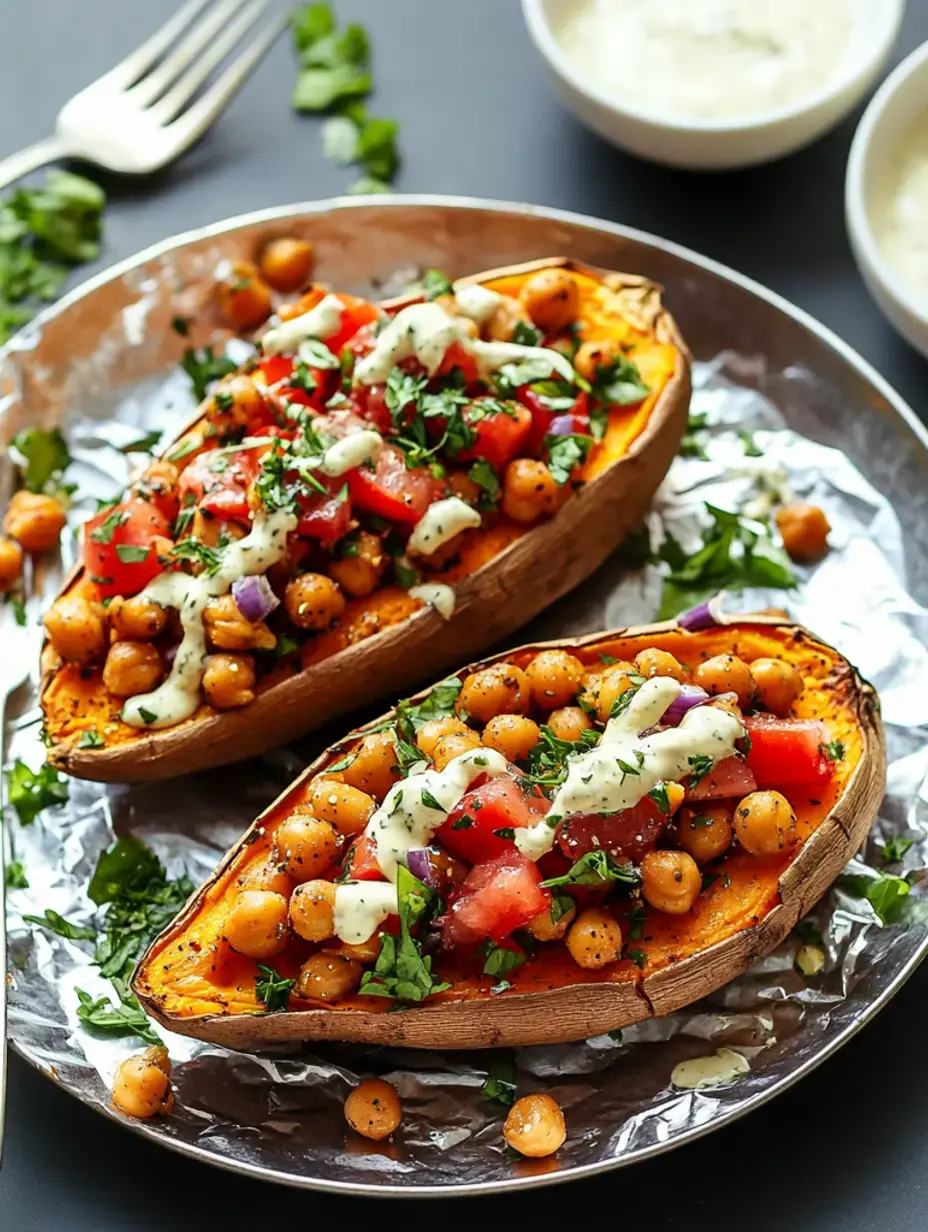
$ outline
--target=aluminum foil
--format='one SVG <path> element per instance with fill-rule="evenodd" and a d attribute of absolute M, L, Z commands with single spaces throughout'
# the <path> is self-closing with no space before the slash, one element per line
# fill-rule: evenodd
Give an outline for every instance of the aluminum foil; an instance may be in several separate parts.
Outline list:
<path fill-rule="evenodd" d="M 554 1160 L 513 1161 L 504 1150 L 500 1132 L 506 1109 L 482 1096 L 490 1054 L 443 1054 L 329 1045 L 250 1056 L 163 1033 L 174 1064 L 176 1112 L 164 1121 L 134 1128 L 169 1146 L 218 1164 L 293 1184 L 386 1193 L 448 1192 L 554 1180 L 633 1160 L 674 1145 L 746 1111 L 797 1078 L 861 1025 L 916 963 L 927 946 L 916 883 L 905 923 L 884 928 L 867 901 L 834 889 L 813 914 L 826 957 L 823 973 L 807 979 L 796 970 L 797 937 L 715 995 L 679 1013 L 577 1044 L 517 1050 L 518 1091 L 548 1090 L 565 1109 L 569 1138 Z M 780 605 L 844 652 L 881 692 L 889 755 L 889 792 L 868 846 L 850 869 L 869 878 L 879 876 L 882 840 L 891 832 L 914 840 L 898 872 L 919 873 L 928 861 L 928 614 L 907 592 L 903 536 L 894 509 L 842 452 L 787 430 L 775 406 L 760 390 L 788 377 L 792 394 L 816 404 L 820 379 L 799 366 L 772 372 L 762 359 L 726 353 L 696 367 L 693 412 L 707 416 L 707 459 L 677 459 L 648 517 L 655 542 L 666 526 L 685 543 L 698 542 L 705 502 L 759 513 L 785 491 L 823 505 L 833 526 L 831 553 L 819 567 L 802 571 L 795 592 L 746 593 L 729 599 L 732 611 Z M 129 830 L 151 845 L 172 872 L 203 879 L 252 818 L 336 732 L 325 733 L 254 762 L 171 782 L 109 787 L 72 780 L 68 803 L 44 811 L 31 828 L 5 819 L 16 857 L 25 863 L 30 888 L 7 893 L 11 936 L 10 1037 L 15 1048 L 81 1099 L 111 1116 L 109 1089 L 114 1070 L 140 1042 L 95 1037 L 78 1024 L 76 990 L 111 993 L 90 962 L 89 943 L 73 943 L 24 923 L 21 916 L 51 908 L 77 923 L 94 919 L 85 889 L 100 850 Z M 152 374 L 127 386 L 118 371 L 123 349 L 150 340 L 149 313 L 158 303 L 157 285 L 137 284 L 135 301 L 74 374 L 67 429 L 82 497 L 72 516 L 76 525 L 99 498 L 113 496 L 143 459 L 120 450 L 153 426 L 172 434 L 193 406 L 186 376 L 152 360 Z M 627 575 L 617 558 L 533 625 L 532 636 L 586 632 L 653 618 L 661 589 L 656 569 Z M 341 1106 L 353 1082 L 374 1073 L 396 1084 L 404 1104 L 404 1122 L 392 1141 L 375 1145 L 347 1134 Z M 750 1063 L 747 1074 L 703 1091 L 680 1089 L 671 1080 L 677 1063 L 732 1048 Z M 33 685 L 18 694 L 9 730 L 9 755 L 37 766 L 43 757 Z M 753 429 L 763 457 L 747 457 L 740 431 Z M 42 605 L 32 601 L 28 618 L 35 623 Z M 76 542 L 66 536 L 65 557 L 74 556 Z"/>

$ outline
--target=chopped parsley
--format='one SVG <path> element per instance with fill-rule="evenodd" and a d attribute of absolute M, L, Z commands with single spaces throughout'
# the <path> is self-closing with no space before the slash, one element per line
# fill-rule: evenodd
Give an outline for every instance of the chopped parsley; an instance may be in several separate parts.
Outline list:
<path fill-rule="evenodd" d="M 484 459 L 479 459 L 473 463 L 468 472 L 468 477 L 481 491 L 475 503 L 478 510 L 485 511 L 492 511 L 501 493 L 501 485 L 496 471 L 490 462 Z"/>
<path fill-rule="evenodd" d="M 427 723 L 435 719 L 451 717 L 455 714 L 455 705 L 462 687 L 462 682 L 456 678 L 451 678 L 435 686 L 422 702 L 415 704 L 408 699 L 400 701 L 397 705 L 393 722 L 401 738 L 411 744 L 415 744 L 416 733 Z"/>
<path fill-rule="evenodd" d="M 437 893 L 416 878 L 402 864 L 397 871 L 397 889 L 401 935 L 397 938 L 381 932 L 381 949 L 374 968 L 365 972 L 360 985 L 362 995 L 378 995 L 401 1001 L 418 1002 L 449 988 L 449 984 L 436 981 L 431 968 L 431 957 L 423 954 L 419 941 L 411 935 L 412 926 L 430 921 L 440 909 L 441 903 Z"/>
<path fill-rule="evenodd" d="M 568 772 L 567 759 L 572 755 L 577 755 L 586 751 L 598 744 L 600 737 L 599 733 L 592 729 L 585 729 L 576 742 L 565 741 L 555 736 L 551 728 L 546 725 L 540 728 L 539 740 L 529 753 L 528 760 L 528 769 L 523 779 L 528 783 L 548 788 L 557 788 L 565 781 Z"/>
<path fill-rule="evenodd" d="M 226 355 L 215 355 L 212 346 L 206 346 L 200 349 L 188 348 L 184 351 L 181 362 L 181 366 L 191 379 L 194 394 L 198 402 L 206 396 L 209 386 L 226 376 L 235 372 L 237 368 L 236 362 Z"/>
<path fill-rule="evenodd" d="M 632 863 L 620 863 L 603 850 L 598 849 L 587 853 L 579 858 L 565 874 L 547 880 L 540 883 L 547 888 L 567 887 L 573 885 L 600 885 L 618 883 L 631 889 L 641 886 L 641 875 Z"/>
<path fill-rule="evenodd" d="M 518 345 L 536 347 L 542 344 L 544 337 L 543 332 L 531 323 L 523 321 L 517 321 L 514 327 L 512 335 L 512 342 Z"/>
<path fill-rule="evenodd" d="M 885 838 L 880 857 L 883 864 L 889 864 L 901 862 L 908 851 L 913 845 L 915 839 L 893 834 Z"/>
<path fill-rule="evenodd" d="M 692 768 L 689 778 L 689 784 L 690 788 L 694 788 L 712 769 L 714 764 L 712 758 L 705 755 L 700 754 L 688 758 L 688 763 Z"/>
<path fill-rule="evenodd" d="M 909 881 L 904 878 L 889 874 L 885 874 L 875 879 L 855 874 L 841 876 L 836 883 L 838 887 L 855 897 L 867 899 L 883 924 L 891 923 L 898 919 L 911 889 Z"/>
<path fill-rule="evenodd" d="M 754 432 L 746 429 L 738 430 L 738 437 L 742 444 L 745 456 L 757 458 L 762 457 L 764 452 L 756 442 Z"/>
<path fill-rule="evenodd" d="M 627 355 L 621 355 L 613 362 L 597 369 L 595 378 L 591 383 L 591 393 L 595 401 L 606 406 L 621 406 L 632 405 L 641 401 L 649 395 L 650 387 L 643 381 L 636 365 Z"/>
<path fill-rule="evenodd" d="M 264 1005 L 267 1012 L 272 1013 L 286 1009 L 295 980 L 282 977 L 275 969 L 258 961 L 257 968 L 259 973 L 255 981 L 255 989 L 256 999 Z"/>
<path fill-rule="evenodd" d="M 23 915 L 23 920 L 48 930 L 68 940 L 74 941 L 85 940 L 94 940 L 97 935 L 95 927 L 85 925 L 76 925 L 67 920 L 58 913 L 50 909 L 46 909 L 44 916 Z"/>
<path fill-rule="evenodd" d="M 682 439 L 678 453 L 680 457 L 706 460 L 708 456 L 705 447 L 705 439 L 703 432 L 707 424 L 707 415 L 700 413 L 691 413 L 688 418 L 686 431 Z"/>
<path fill-rule="evenodd" d="M 102 522 L 92 531 L 90 537 L 93 542 L 103 544 L 108 544 L 112 542 L 116 530 L 126 522 L 129 515 L 126 509 L 115 510 L 106 516 Z"/>
<path fill-rule="evenodd" d="M 146 560 L 149 555 L 151 550 L 150 545 L 143 546 L 128 544 L 117 544 L 115 550 L 119 561 L 124 564 L 136 564 Z"/>
<path fill-rule="evenodd" d="M 222 559 L 221 553 L 218 549 L 205 544 L 192 537 L 183 539 L 174 544 L 171 550 L 171 554 L 174 559 L 188 561 L 202 567 L 207 576 L 215 576 L 221 566 Z"/>
<path fill-rule="evenodd" d="M 13 456 L 19 467 L 22 485 L 28 492 L 61 495 L 63 474 L 72 461 L 66 441 L 58 427 L 47 430 L 35 427 L 29 427 L 19 432 L 12 441 Z M 2 226 L 2 211 L 0 211 L 0 226 Z M 2 253 L 2 240 L 0 240 L 0 253 Z"/>
<path fill-rule="evenodd" d="M 451 282 L 443 270 L 436 269 L 429 269 L 424 272 L 420 283 L 413 289 L 420 289 L 427 299 L 431 301 L 443 295 L 450 294 L 453 289 Z"/>
<path fill-rule="evenodd" d="M 25 889 L 29 888 L 29 882 L 25 870 L 25 866 L 23 862 L 19 860 L 12 860 L 7 865 L 5 871 L 5 886 L 9 889 Z"/>
<path fill-rule="evenodd" d="M 843 761 L 845 756 L 846 750 L 844 744 L 838 739 L 819 745 L 819 751 L 828 761 L 833 762 Z"/>
<path fill-rule="evenodd" d="M 494 976 L 504 976 L 526 962 L 525 954 L 515 950 L 496 945 L 488 941 L 478 948 L 478 952 L 484 957 L 483 974 Z"/>
<path fill-rule="evenodd" d="M 76 747 L 81 748 L 99 748 L 104 746 L 104 741 L 102 736 L 98 730 L 90 728 L 83 731 Z"/>
<path fill-rule="evenodd" d="M 574 434 L 565 436 L 547 436 L 545 441 L 548 452 L 548 466 L 556 483 L 562 487 L 571 480 L 574 470 L 585 462 L 594 442 L 592 437 Z"/>
<path fill-rule="evenodd" d="M 68 782 L 46 762 L 36 771 L 31 770 L 22 760 L 17 760 L 6 773 L 8 800 L 24 826 L 32 824 L 40 812 L 47 807 L 66 802 L 68 798 Z"/>
<path fill-rule="evenodd" d="M 517 1090 L 515 1061 L 512 1057 L 495 1056 L 491 1062 L 488 1071 L 488 1076 L 482 1087 L 482 1093 L 485 1098 L 499 1103 L 505 1107 L 510 1107 L 515 1101 Z"/>
<path fill-rule="evenodd" d="M 627 952 L 627 958 L 631 960 L 639 969 L 643 969 L 646 963 L 646 953 L 638 947 Z"/>

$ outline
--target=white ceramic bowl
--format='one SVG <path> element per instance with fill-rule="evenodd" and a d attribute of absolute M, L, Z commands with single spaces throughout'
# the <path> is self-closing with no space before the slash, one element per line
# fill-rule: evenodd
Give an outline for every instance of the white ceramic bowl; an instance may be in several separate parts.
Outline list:
<path fill-rule="evenodd" d="M 799 149 L 831 129 L 855 107 L 875 80 L 895 42 L 905 7 L 905 0 L 852 0 L 854 11 L 853 35 L 843 63 L 824 89 L 800 103 L 743 120 L 676 120 L 654 115 L 610 98 L 582 81 L 553 33 L 561 13 L 578 0 L 522 0 L 523 14 L 534 43 L 548 67 L 561 97 L 578 118 L 613 144 L 642 157 L 674 166 L 692 169 L 723 169 L 762 163 Z"/>
<path fill-rule="evenodd" d="M 877 239 L 874 221 L 879 201 L 879 191 L 898 143 L 905 131 L 920 115 L 928 117 L 928 45 L 927 41 L 901 63 L 883 84 L 865 112 L 852 143 L 846 178 L 845 199 L 847 228 L 854 256 L 868 289 L 887 318 L 912 345 L 928 356 L 928 310 L 918 302 L 883 254 Z"/>

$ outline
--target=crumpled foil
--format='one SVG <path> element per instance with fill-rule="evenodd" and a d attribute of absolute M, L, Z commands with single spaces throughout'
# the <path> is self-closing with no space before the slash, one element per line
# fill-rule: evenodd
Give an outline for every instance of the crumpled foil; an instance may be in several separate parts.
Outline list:
<path fill-rule="evenodd" d="M 797 937 L 710 998 L 676 1014 L 581 1043 L 520 1049 L 515 1055 L 519 1092 L 549 1091 L 565 1110 L 569 1138 L 553 1160 L 515 1161 L 505 1152 L 500 1131 L 506 1110 L 480 1092 L 492 1059 L 489 1053 L 433 1053 L 328 1045 L 251 1056 L 163 1033 L 174 1064 L 176 1111 L 165 1121 L 132 1127 L 169 1146 L 224 1166 L 293 1184 L 385 1193 L 448 1192 L 554 1180 L 661 1151 L 753 1107 L 812 1067 L 875 1012 L 925 952 L 927 935 L 919 923 L 883 927 L 868 902 L 835 888 L 811 916 L 824 937 L 825 971 L 808 979 L 796 970 Z M 796 592 L 751 592 L 729 598 L 731 611 L 787 605 L 796 618 L 839 647 L 880 690 L 888 743 L 889 792 L 868 846 L 850 870 L 871 877 L 879 876 L 881 839 L 892 832 L 914 840 L 897 872 L 919 872 L 928 860 L 928 615 L 907 592 L 902 534 L 891 504 L 870 485 L 843 453 L 786 430 L 773 404 L 759 392 L 764 362 L 730 353 L 696 367 L 693 413 L 707 415 L 707 460 L 678 458 L 658 495 L 649 522 L 654 543 L 665 526 L 687 545 L 698 542 L 704 502 L 761 512 L 773 492 L 821 503 L 833 525 L 831 554 L 816 569 L 802 569 Z M 45 810 L 29 829 L 7 818 L 15 856 L 25 862 L 30 888 L 8 892 L 11 938 L 10 1037 L 14 1047 L 85 1102 L 111 1115 L 109 1088 L 116 1067 L 140 1042 L 95 1037 L 77 1022 L 77 986 L 94 995 L 112 992 L 89 962 L 90 948 L 23 923 L 21 915 L 53 909 L 76 923 L 94 919 L 85 889 L 99 853 L 118 834 L 132 831 L 152 846 L 171 871 L 203 880 L 250 821 L 336 732 L 325 732 L 256 761 L 166 783 L 112 786 L 72 781 L 68 803 Z M 176 370 L 127 388 L 95 382 L 93 401 L 72 409 L 68 430 L 81 497 L 72 519 L 76 525 L 93 507 L 93 498 L 112 496 L 144 460 L 119 451 L 153 425 L 171 434 L 193 409 L 187 378 Z M 617 558 L 534 624 L 533 635 L 553 636 L 591 631 L 653 618 L 661 589 L 656 569 L 626 574 Z M 341 1105 L 354 1082 L 371 1073 L 389 1078 L 402 1094 L 404 1119 L 392 1142 L 366 1143 L 347 1132 Z M 723 1086 L 693 1091 L 671 1085 L 676 1063 L 725 1047 L 739 1052 L 751 1064 L 748 1074 Z M 37 766 L 43 757 L 33 689 L 11 721 L 9 755 Z M 763 457 L 747 457 L 739 431 L 753 429 Z M 813 401 L 815 377 L 794 367 L 789 381 L 807 383 Z M 145 312 L 122 327 L 144 331 Z"/>

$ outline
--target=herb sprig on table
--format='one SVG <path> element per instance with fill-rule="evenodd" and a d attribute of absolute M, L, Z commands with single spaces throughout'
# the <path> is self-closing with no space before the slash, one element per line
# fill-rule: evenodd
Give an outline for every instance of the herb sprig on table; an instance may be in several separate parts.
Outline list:
<path fill-rule="evenodd" d="M 58 294 L 71 268 L 96 259 L 100 251 L 101 216 L 105 203 L 105 193 L 96 183 L 68 172 L 55 170 L 49 172 L 43 188 L 18 188 L 0 203 L 0 343 L 29 321 L 42 304 L 53 300 Z"/>
<path fill-rule="evenodd" d="M 399 164 L 397 145 L 398 125 L 396 121 L 369 115 L 362 101 L 374 88 L 370 67 L 370 41 L 364 26 L 352 23 L 339 31 L 330 3 L 309 3 L 296 8 L 291 19 L 293 40 L 300 67 L 292 98 L 294 108 L 298 111 L 329 114 L 322 130 L 323 149 L 326 155 L 340 164 L 357 166 L 362 174 L 347 190 L 354 194 L 389 192 Z"/>

